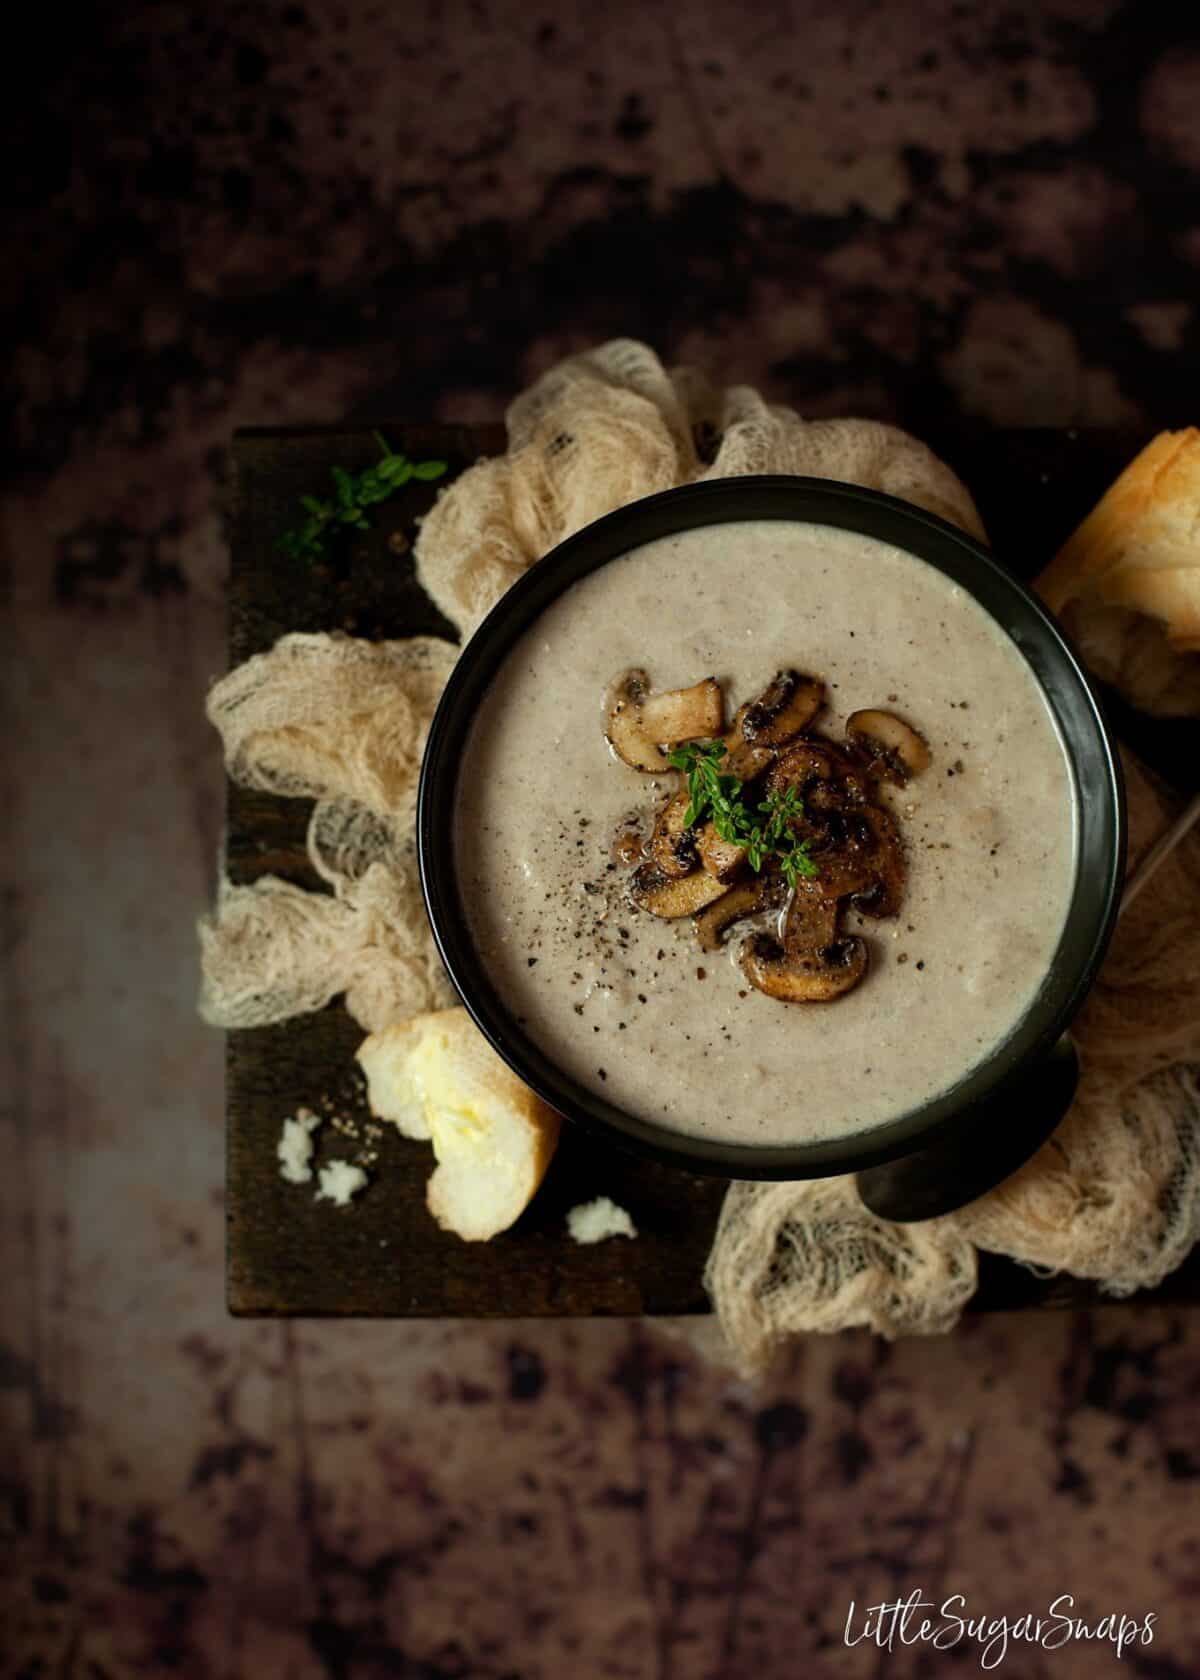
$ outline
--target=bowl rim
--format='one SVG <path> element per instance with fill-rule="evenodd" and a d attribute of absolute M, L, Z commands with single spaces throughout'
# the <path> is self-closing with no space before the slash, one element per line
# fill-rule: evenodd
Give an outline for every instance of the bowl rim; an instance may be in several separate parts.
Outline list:
<path fill-rule="evenodd" d="M 878 491 L 818 478 L 784 475 L 747 476 L 695 482 L 623 505 L 568 537 L 518 577 L 464 644 L 435 711 L 422 760 L 417 803 L 417 851 L 421 888 L 433 936 L 452 983 L 482 1034 L 520 1079 L 569 1120 L 618 1145 L 687 1171 L 743 1179 L 796 1179 L 840 1175 L 910 1154 L 965 1127 L 979 1104 L 1002 1099 L 1007 1083 L 1017 1084 L 1070 1024 L 1096 976 L 1115 925 L 1124 875 L 1126 820 L 1122 766 L 1097 693 L 1060 626 L 1029 588 L 976 539 L 939 516 Z M 575 1081 L 529 1038 L 498 995 L 474 949 L 459 892 L 454 856 L 453 821 L 458 763 L 476 707 L 515 642 L 554 599 L 592 570 L 662 537 L 711 524 L 766 519 L 834 525 L 891 543 L 955 579 L 981 605 L 1022 653 L 1049 705 L 1071 765 L 1077 838 L 1076 875 L 1063 932 L 1041 988 L 1009 1034 L 959 1081 L 919 1106 L 869 1129 L 815 1141 L 766 1145 L 726 1142 L 669 1130 L 619 1108 Z M 992 609 L 991 601 L 1006 603 L 1009 620 Z"/>

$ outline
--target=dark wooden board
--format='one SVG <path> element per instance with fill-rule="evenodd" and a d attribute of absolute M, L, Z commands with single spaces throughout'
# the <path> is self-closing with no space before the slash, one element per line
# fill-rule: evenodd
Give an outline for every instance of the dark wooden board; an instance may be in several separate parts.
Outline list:
<path fill-rule="evenodd" d="M 486 1245 L 467 1244 L 438 1230 L 423 1206 L 430 1151 L 385 1127 L 373 1182 L 348 1210 L 338 1210 L 280 1179 L 274 1151 L 284 1117 L 328 1099 L 343 1116 L 365 1121 L 352 1056 L 363 1035 L 338 1003 L 320 1013 L 264 1029 L 229 1034 L 227 1061 L 228 1302 L 234 1314 L 485 1317 L 680 1314 L 708 1310 L 701 1279 L 725 1187 L 722 1181 L 686 1175 L 592 1141 L 568 1124 L 544 1186 L 515 1228 Z M 374 510 L 373 529 L 317 570 L 279 555 L 275 539 L 294 523 L 297 497 L 327 485 L 331 465 L 358 470 L 377 455 L 369 428 L 239 432 L 233 449 L 236 478 L 230 587 L 230 659 L 238 664 L 289 631 L 341 629 L 370 638 L 454 633 L 414 582 L 411 549 L 416 520 L 433 502 L 437 486 L 417 483 Z M 1096 434 L 982 433 L 932 441 L 972 487 L 997 552 L 1019 573 L 1033 576 L 1145 438 Z M 282 800 L 229 787 L 227 867 L 239 883 L 269 872 L 316 887 L 303 850 L 309 802 Z M 982 1256 L 977 1308 L 1076 1305 L 1098 1299 L 1093 1287 L 1065 1278 L 1044 1280 L 996 1257 Z M 502 429 L 390 423 L 381 427 L 394 448 L 449 461 L 451 475 L 504 446 Z M 566 1210 L 603 1193 L 631 1211 L 640 1237 L 580 1248 L 565 1235 Z M 1122 716 L 1122 729 L 1148 758 L 1178 763 L 1177 748 L 1134 716 Z M 1195 1257 L 1163 1286 L 1161 1299 L 1194 1299 L 1200 1292 L 1200 1260 Z"/>

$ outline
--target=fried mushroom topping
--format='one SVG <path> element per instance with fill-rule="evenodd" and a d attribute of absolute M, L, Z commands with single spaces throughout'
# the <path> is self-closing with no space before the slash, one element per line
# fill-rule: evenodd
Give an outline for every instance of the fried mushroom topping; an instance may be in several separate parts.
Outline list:
<path fill-rule="evenodd" d="M 928 744 L 920 734 L 896 714 L 884 710 L 864 709 L 851 714 L 846 725 L 846 741 L 860 753 L 876 776 L 900 786 L 906 785 L 911 776 L 921 774 L 929 765 L 931 756 Z"/>
<path fill-rule="evenodd" d="M 820 681 L 786 669 L 778 673 L 761 695 L 746 708 L 742 716 L 741 729 L 744 740 L 752 745 L 777 747 L 791 741 L 810 725 L 825 703 L 825 688 Z"/>
<path fill-rule="evenodd" d="M 673 877 L 666 874 L 653 862 L 648 861 L 635 870 L 630 891 L 631 900 L 639 909 L 666 919 L 675 919 L 698 913 L 728 890 L 725 884 L 701 869 L 682 877 Z"/>
<path fill-rule="evenodd" d="M 928 766 L 931 754 L 922 736 L 896 714 L 876 709 L 856 710 L 847 721 L 844 745 L 814 732 L 811 726 L 827 700 L 823 682 L 792 670 L 780 671 L 759 697 L 741 706 L 722 735 L 723 693 L 713 677 L 687 688 L 653 694 L 645 672 L 633 669 L 617 679 L 608 693 L 606 735 L 616 754 L 635 769 L 667 775 L 679 766 L 690 780 L 661 806 L 632 878 L 629 897 L 640 910 L 669 920 L 692 916 L 700 950 L 719 950 L 737 924 L 761 918 L 733 955 L 749 985 L 780 1002 L 829 1002 L 853 990 L 869 970 L 868 942 L 843 928 L 850 910 L 871 921 L 896 916 L 902 905 L 908 868 L 899 822 L 880 797 L 880 782 L 902 786 Z M 770 912 L 781 913 L 782 925 L 763 929 Z M 625 845 L 619 860 L 633 862 L 632 845 Z M 669 760 L 662 747 L 679 748 Z"/>
<path fill-rule="evenodd" d="M 829 1002 L 848 993 L 861 981 L 868 968 L 868 954 L 865 940 L 838 934 L 838 899 L 822 890 L 819 882 L 805 882 L 797 889 L 787 913 L 782 941 L 765 934 L 752 935 L 740 954 L 740 966 L 749 983 L 767 995 L 784 1002 Z"/>
<path fill-rule="evenodd" d="M 645 773 L 664 773 L 670 768 L 661 747 L 720 734 L 723 718 L 723 696 L 719 685 L 711 676 L 688 688 L 652 693 L 647 672 L 633 668 L 621 674 L 610 687 L 605 702 L 605 735 L 614 752 L 630 767 Z"/>

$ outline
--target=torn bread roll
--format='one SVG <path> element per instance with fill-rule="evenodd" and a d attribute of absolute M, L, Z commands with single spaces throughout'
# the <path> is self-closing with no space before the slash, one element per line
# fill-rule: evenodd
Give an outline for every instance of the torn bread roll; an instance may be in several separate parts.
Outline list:
<path fill-rule="evenodd" d="M 1101 679 L 1120 689 L 1135 705 L 1160 714 L 1188 714 L 1200 710 L 1200 489 L 1200 430 L 1161 433 L 1132 461 L 1038 579 L 1036 589 L 1074 637 L 1086 661 Z"/>
<path fill-rule="evenodd" d="M 511 1226 L 532 1199 L 554 1154 L 560 1127 L 560 1116 L 531 1092 L 490 1047 L 463 1008 L 458 1007 L 417 1016 L 366 1038 L 356 1056 L 368 1080 L 368 1103 L 373 1115 L 396 1124 L 405 1137 L 430 1140 L 438 1163 L 427 1185 L 426 1203 L 438 1224 L 468 1241 L 485 1241 Z"/>

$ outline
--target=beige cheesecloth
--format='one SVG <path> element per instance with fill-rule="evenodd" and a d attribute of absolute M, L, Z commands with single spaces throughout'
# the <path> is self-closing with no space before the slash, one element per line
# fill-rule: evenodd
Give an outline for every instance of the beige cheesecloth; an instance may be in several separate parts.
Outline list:
<path fill-rule="evenodd" d="M 1181 845 L 1123 919 L 1098 984 L 1077 1026 L 1084 1070 L 1078 1100 L 1053 1139 L 1007 1184 L 954 1215 L 915 1226 L 891 1226 L 865 1211 L 850 1179 L 729 1187 L 705 1279 L 734 1360 L 746 1371 L 763 1369 L 782 1340 L 799 1331 L 865 1325 L 885 1335 L 948 1330 L 975 1288 L 978 1247 L 1098 1281 L 1116 1295 L 1158 1282 L 1200 1237 L 1197 1064 L 1200 1060 L 1200 840 Z M 337 994 L 368 1031 L 453 1000 L 424 917 L 413 858 L 412 819 L 417 776 L 429 720 L 457 649 L 430 638 L 372 645 L 336 635 L 288 636 L 214 685 L 208 713 L 222 736 L 230 776 L 252 787 L 317 800 L 307 838 L 311 860 L 330 890 L 313 894 L 270 876 L 244 888 L 222 883 L 214 913 L 202 920 L 203 1014 L 216 1025 L 249 1027 L 321 1007 Z M 807 422 L 745 387 L 715 390 L 693 369 L 666 370 L 648 347 L 621 339 L 555 366 L 509 408 L 507 455 L 475 465 L 441 493 L 415 544 L 419 579 L 465 639 L 516 577 L 562 539 L 624 502 L 697 479 L 776 471 L 826 477 L 890 492 L 983 535 L 970 494 L 920 442 L 889 426 L 857 420 Z M 1132 863 L 1166 823 L 1169 805 L 1128 758 Z"/>

